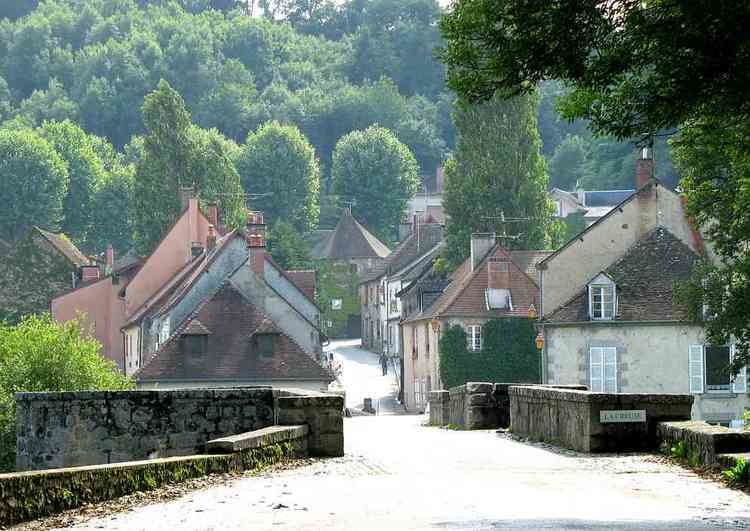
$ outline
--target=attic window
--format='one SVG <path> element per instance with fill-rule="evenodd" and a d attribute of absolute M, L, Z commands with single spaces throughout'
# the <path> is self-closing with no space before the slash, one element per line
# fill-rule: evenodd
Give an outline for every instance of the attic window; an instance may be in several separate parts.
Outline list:
<path fill-rule="evenodd" d="M 273 357 L 275 348 L 276 336 L 279 334 L 263 333 L 253 335 L 253 351 L 260 357 L 268 358 Z"/>
<path fill-rule="evenodd" d="M 589 315 L 592 320 L 613 320 L 616 314 L 617 303 L 616 290 L 616 286 L 610 277 L 604 274 L 600 274 L 588 285 L 589 301 Z"/>
<path fill-rule="evenodd" d="M 486 305 L 488 310 L 513 310 L 511 295 L 510 289 L 496 288 L 486 288 L 485 293 Z"/>
<path fill-rule="evenodd" d="M 181 349 L 183 354 L 187 357 L 197 357 L 205 355 L 207 350 L 207 343 L 208 335 L 183 335 L 181 338 Z"/>

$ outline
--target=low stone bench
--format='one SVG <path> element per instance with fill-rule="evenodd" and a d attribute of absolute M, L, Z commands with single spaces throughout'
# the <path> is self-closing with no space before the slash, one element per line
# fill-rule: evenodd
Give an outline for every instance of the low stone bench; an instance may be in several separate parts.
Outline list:
<path fill-rule="evenodd" d="M 302 440 L 306 451 L 306 441 L 309 431 L 308 425 L 292 425 L 288 426 L 274 426 L 226 437 L 219 438 L 206 442 L 206 453 L 231 453 L 273 445 L 288 442 Z"/>
<path fill-rule="evenodd" d="M 674 422 L 662 422 L 657 425 L 657 437 L 671 446 L 681 441 L 686 445 L 688 455 L 697 454 L 705 465 L 712 465 L 720 463 L 720 454 L 736 454 L 750 452 L 750 431 L 739 431 L 721 426 L 712 425 L 702 421 L 676 421 Z"/>

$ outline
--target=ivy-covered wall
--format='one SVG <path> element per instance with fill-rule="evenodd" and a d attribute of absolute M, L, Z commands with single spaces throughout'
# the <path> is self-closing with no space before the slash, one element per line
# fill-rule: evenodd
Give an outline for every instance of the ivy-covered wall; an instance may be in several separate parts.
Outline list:
<path fill-rule="evenodd" d="M 468 352 L 466 334 L 463 327 L 453 325 L 443 333 L 439 341 L 440 373 L 443 386 L 447 389 L 470 382 L 540 383 L 541 374 L 541 358 L 535 344 L 536 333 L 532 320 L 525 318 L 502 318 L 489 320 L 482 327 L 482 348 L 480 352 Z"/>
<path fill-rule="evenodd" d="M 15 324 L 25 315 L 44 312 L 49 310 L 51 299 L 72 287 L 72 276 L 77 268 L 40 235 L 33 230 L 16 242 L 4 256 L 0 255 L 0 319 Z"/>
<path fill-rule="evenodd" d="M 259 470 L 286 458 L 305 455 L 305 439 L 297 439 L 226 455 L 211 455 L 167 458 L 141 462 L 62 469 L 29 473 L 14 473 L 0 476 L 0 527 L 6 526 L 75 508 L 87 503 L 94 503 L 141 491 L 151 490 L 161 486 L 215 473 L 233 473 L 249 470 Z"/>
<path fill-rule="evenodd" d="M 358 291 L 359 277 L 352 269 L 351 264 L 334 262 L 324 260 L 317 263 L 318 284 L 317 303 L 321 309 L 321 324 L 324 332 L 331 338 L 348 337 L 347 328 L 350 318 L 360 315 L 360 303 Z M 341 300 L 341 309 L 333 309 L 331 303 L 335 300 Z M 357 327 L 357 333 L 362 328 Z"/>

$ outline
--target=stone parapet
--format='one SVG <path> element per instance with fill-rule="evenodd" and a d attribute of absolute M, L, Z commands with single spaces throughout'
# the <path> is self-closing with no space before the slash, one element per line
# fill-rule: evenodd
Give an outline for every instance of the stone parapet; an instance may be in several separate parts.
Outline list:
<path fill-rule="evenodd" d="M 656 430 L 658 422 L 670 420 L 690 420 L 693 399 L 692 395 L 658 394 L 617 394 L 595 393 L 574 389 L 551 388 L 540 386 L 510 386 L 508 390 L 510 401 L 511 431 L 518 436 L 549 442 L 584 452 L 599 452 L 653 449 L 658 446 Z M 629 421 L 609 421 L 608 416 L 617 418 L 618 412 L 630 412 L 635 419 L 643 416 L 643 420 Z"/>
<path fill-rule="evenodd" d="M 441 426 L 449 424 L 450 420 L 450 393 L 445 390 L 439 390 L 437 391 L 431 391 L 429 396 L 430 414 L 430 425 L 437 426 Z"/>
<path fill-rule="evenodd" d="M 212 440 L 207 442 L 206 447 L 206 451 L 210 453 L 231 453 L 260 447 L 269 446 L 273 444 L 284 443 L 301 439 L 306 449 L 307 444 L 308 426 L 304 425 L 278 426 L 273 426 L 253 431 Z"/>
<path fill-rule="evenodd" d="M 311 396 L 295 397 L 281 396 L 276 399 L 276 423 L 280 425 L 292 425 L 305 424 L 309 427 L 308 442 L 308 451 L 312 456 L 331 457 L 344 456 L 344 444 L 343 421 L 344 398 L 340 396 L 325 395 L 327 396 Z"/>
<path fill-rule="evenodd" d="M 737 454 L 750 452 L 750 431 L 741 431 L 721 426 L 711 425 L 701 421 L 679 421 L 675 422 L 662 422 L 657 425 L 657 437 L 671 447 L 681 441 L 685 444 L 687 455 L 691 457 L 696 456 L 703 464 L 712 465 L 720 463 L 722 454 Z"/>

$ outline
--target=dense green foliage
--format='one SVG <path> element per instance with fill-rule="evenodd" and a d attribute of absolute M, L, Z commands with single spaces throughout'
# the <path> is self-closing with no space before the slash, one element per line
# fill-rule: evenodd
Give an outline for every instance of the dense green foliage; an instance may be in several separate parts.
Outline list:
<path fill-rule="evenodd" d="M 68 172 L 66 163 L 50 144 L 32 131 L 0 131 L 0 205 L 4 205 L 0 210 L 0 238 L 11 241 L 22 233 L 24 229 L 32 225 L 39 225 L 58 230 L 63 220 L 63 205 L 68 189 Z"/>
<path fill-rule="evenodd" d="M 541 358 L 535 344 L 536 331 L 532 320 L 520 318 L 503 318 L 489 320 L 482 327 L 482 348 L 480 352 L 468 352 L 466 333 L 462 327 L 454 325 L 449 328 L 441 335 L 439 343 L 441 379 L 445 388 L 455 387 L 470 381 L 514 383 L 538 383 L 541 378 Z"/>
<path fill-rule="evenodd" d="M 115 364 L 101 356 L 101 345 L 83 331 L 81 322 L 56 323 L 49 315 L 28 317 L 16 326 L 0 325 L 0 469 L 12 470 L 15 460 L 15 392 L 25 392 L 95 390 L 116 390 L 132 388 L 132 381 L 118 372 Z"/>
<path fill-rule="evenodd" d="M 250 202 L 263 210 L 269 223 L 280 220 L 290 223 L 301 232 L 317 226 L 319 213 L 320 174 L 314 149 L 297 127 L 273 122 L 264 123 L 255 133 L 249 134 L 245 144 L 242 148 L 237 165 L 244 189 L 251 194 L 259 194 L 259 199 Z"/>
<path fill-rule="evenodd" d="M 330 338 L 346 337 L 350 319 L 354 316 L 359 316 L 361 310 L 360 305 L 360 298 L 358 293 L 359 277 L 350 267 L 348 263 L 336 263 L 328 261 L 321 261 L 316 265 L 317 281 L 316 302 L 321 309 L 321 320 L 323 332 Z M 342 304 L 340 309 L 333 309 L 332 303 L 333 299 L 340 299 Z"/>
<path fill-rule="evenodd" d="M 372 126 L 363 131 L 356 131 L 346 135 L 337 143 L 333 157 L 332 175 L 333 191 L 341 198 L 355 201 L 358 218 L 368 229 L 385 241 L 391 240 L 395 235 L 404 210 L 409 199 L 414 196 L 419 183 L 416 160 L 406 145 L 400 142 L 392 132 L 381 127 Z"/>
<path fill-rule="evenodd" d="M 739 355 L 735 357 L 734 367 L 750 362 L 750 269 L 748 177 L 750 150 L 747 140 L 750 106 L 746 91 L 750 78 L 750 34 L 745 30 L 750 18 L 750 4 L 709 0 L 603 2 L 594 0 L 571 3 L 528 2 L 523 0 L 459 0 L 441 25 L 448 44 L 442 55 L 449 67 L 449 84 L 468 100 L 486 100 L 499 91 L 506 96 L 532 91 L 542 79 L 559 79 L 572 89 L 558 104 L 565 118 L 586 118 L 593 131 L 621 138 L 636 138 L 650 144 L 655 136 L 680 131 L 674 141 L 690 214 L 712 239 L 721 262 L 700 268 L 694 281 L 685 289 L 697 317 L 706 305 L 708 341 L 720 344 L 734 338 Z"/>
<path fill-rule="evenodd" d="M 453 266 L 460 264 L 469 254 L 471 234 L 475 232 L 494 232 L 499 235 L 505 234 L 509 238 L 501 238 L 501 243 L 509 248 L 532 249 L 547 248 L 559 239 L 559 229 L 552 219 L 553 207 L 547 193 L 548 179 L 537 128 L 537 97 L 523 96 L 507 101 L 495 100 L 478 105 L 460 103 L 454 117 L 458 134 L 457 149 L 446 166 L 444 204 L 446 214 L 449 219 L 446 229 L 446 257 Z M 523 221 L 512 222 L 515 218 Z"/>
<path fill-rule="evenodd" d="M 311 267 L 310 250 L 308 244 L 300 232 L 293 226 L 287 222 L 279 220 L 273 225 L 268 233 L 267 244 L 267 248 L 273 259 L 277 263 L 286 270 L 305 269 Z"/>

